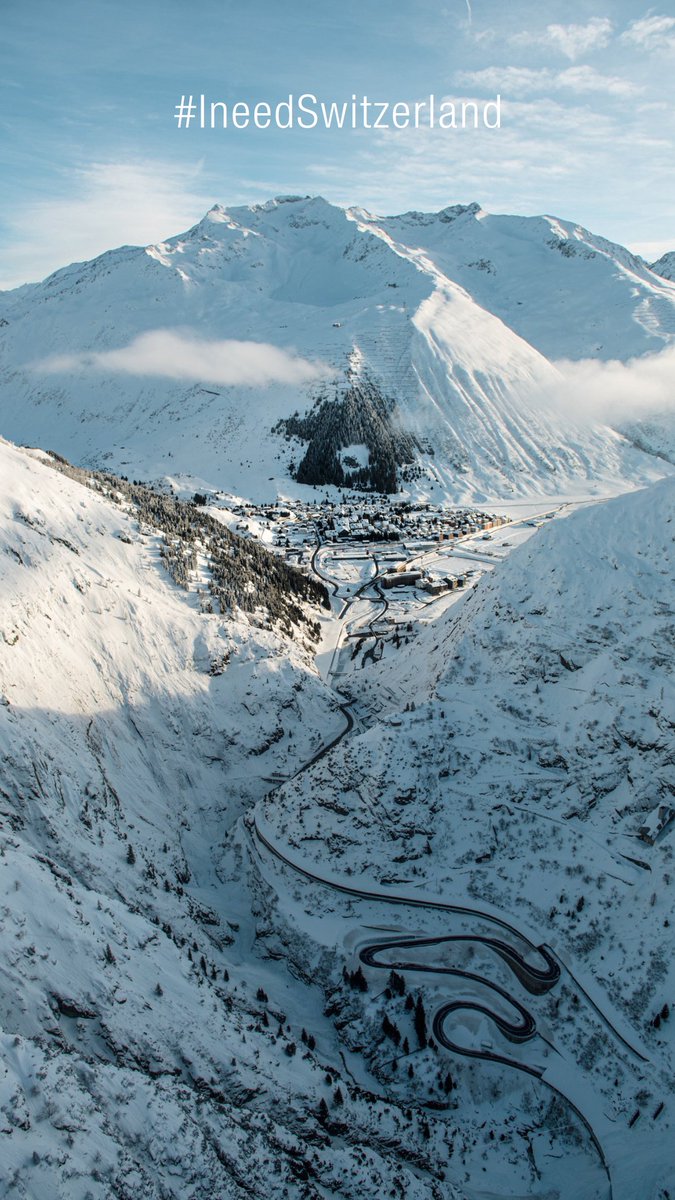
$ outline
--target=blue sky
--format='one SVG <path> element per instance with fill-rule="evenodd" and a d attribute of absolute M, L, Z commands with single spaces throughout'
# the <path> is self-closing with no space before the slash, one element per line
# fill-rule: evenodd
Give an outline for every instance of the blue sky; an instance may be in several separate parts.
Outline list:
<path fill-rule="evenodd" d="M 490 211 L 560 214 L 653 257 L 675 246 L 675 15 L 673 0 L 661 0 L 653 8 L 632 0 L 444 0 L 313 0 L 260 0 L 253 6 L 217 0 L 0 0 L 0 177 L 0 288 L 42 277 L 56 267 L 120 244 L 158 241 L 194 224 L 213 203 L 249 203 L 282 193 L 320 193 L 330 200 L 389 213 L 477 200 Z M 488 99 L 500 92 L 504 109 L 500 130 L 178 130 L 173 111 L 182 93 L 203 93 L 211 100 L 276 101 L 308 91 L 329 102 L 365 93 L 373 99 L 413 101 L 427 96 Z"/>

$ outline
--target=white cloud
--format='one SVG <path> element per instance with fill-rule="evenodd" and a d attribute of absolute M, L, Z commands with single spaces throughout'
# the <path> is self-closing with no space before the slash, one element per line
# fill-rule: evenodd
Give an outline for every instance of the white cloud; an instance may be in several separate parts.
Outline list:
<path fill-rule="evenodd" d="M 616 96 L 634 96 L 644 90 L 624 78 L 603 74 L 586 65 L 567 68 L 555 76 L 553 87 L 567 89 L 580 94 L 596 92 Z"/>
<path fill-rule="evenodd" d="M 675 17 L 649 14 L 645 17 L 633 22 L 621 36 L 621 40 L 631 45 L 647 51 L 670 51 L 675 50 Z"/>
<path fill-rule="evenodd" d="M 547 68 L 501 67 L 491 67 L 472 72 L 460 72 L 455 79 L 459 84 L 508 95 L 521 96 L 554 91 L 568 92 L 579 95 L 594 93 L 623 97 L 633 97 L 640 93 L 641 89 L 624 78 L 606 75 L 585 64 L 556 71 Z"/>
<path fill-rule="evenodd" d="M 515 35 L 510 39 L 512 44 L 526 46 L 537 45 L 549 47 L 560 52 L 572 61 L 591 51 L 606 47 L 612 38 L 613 24 L 609 19 L 595 17 L 585 24 L 549 24 L 545 30 L 537 32 L 525 31 Z"/>
<path fill-rule="evenodd" d="M 669 138 L 656 145 L 649 141 L 653 126 L 637 118 L 635 106 L 620 114 L 583 103 L 570 94 L 564 100 L 545 95 L 520 100 L 503 95 L 503 125 L 499 131 L 479 130 L 447 138 L 430 129 L 383 131 L 375 144 L 352 160 L 348 180 L 341 162 L 319 160 L 310 169 L 316 184 L 307 190 L 319 190 L 334 202 L 360 205 L 375 212 L 392 213 L 422 206 L 440 208 L 455 202 L 479 201 L 488 211 L 527 214 L 549 212 L 569 216 L 619 242 L 637 236 L 657 237 L 661 230 L 644 229 L 644 196 L 672 195 L 675 173 L 668 151 Z M 627 216 L 622 225 L 612 198 L 616 196 Z M 660 219 L 667 224 L 669 210 L 665 198 Z M 629 160 L 634 168 L 627 176 L 625 166 Z"/>
<path fill-rule="evenodd" d="M 628 243 L 628 249 L 635 254 L 639 255 L 649 263 L 654 263 L 667 253 L 672 253 L 675 249 L 675 235 L 667 240 L 635 242 Z"/>
<path fill-rule="evenodd" d="M 161 240 L 193 225 L 211 207 L 214 197 L 201 192 L 198 168 L 146 160 L 142 162 L 99 162 L 73 171 L 68 178 L 68 194 L 33 201 L 5 217 L 10 244 L 3 254 L 1 289 L 13 287 L 30 280 L 38 279 L 70 262 L 86 260 L 121 244 L 146 244 Z"/>
<path fill-rule="evenodd" d="M 200 339 L 192 334 L 160 329 L 141 334 L 127 346 L 116 350 L 55 356 L 34 364 L 34 369 L 45 372 L 98 371 L 164 378 L 193 382 L 207 382 L 224 386 L 245 385 L 264 387 L 274 384 L 301 384 L 325 377 L 331 372 L 324 364 L 306 360 L 297 355 L 270 344 L 250 341 Z"/>
<path fill-rule="evenodd" d="M 600 362 L 596 360 L 564 361 L 555 363 L 564 376 L 554 398 L 557 407 L 576 416 L 613 425 L 654 415 L 675 412 L 675 346 L 670 346 L 659 353 L 630 360 L 624 363 L 618 361 Z"/>

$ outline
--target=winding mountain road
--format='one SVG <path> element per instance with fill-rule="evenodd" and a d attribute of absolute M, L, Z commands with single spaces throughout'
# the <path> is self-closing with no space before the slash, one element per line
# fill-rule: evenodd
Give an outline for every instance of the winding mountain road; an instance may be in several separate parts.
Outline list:
<path fill-rule="evenodd" d="M 372 944 L 361 951 L 359 956 L 362 962 L 370 966 L 395 966 L 396 970 L 413 969 L 432 970 L 442 973 L 458 974 L 457 970 L 446 968 L 423 968 L 411 963 L 382 964 L 376 960 L 378 955 L 387 950 L 464 943 L 481 945 L 490 949 L 504 961 L 525 988 L 533 995 L 543 995 L 559 982 L 561 974 L 560 966 L 545 946 L 536 948 L 545 964 L 543 969 L 533 966 L 516 950 L 505 942 L 497 939 L 474 934 L 462 935 L 437 936 L 424 939 L 412 938 L 389 940 Z"/>
<path fill-rule="evenodd" d="M 286 866 L 318 885 L 361 900 L 446 913 L 489 925 L 508 935 L 513 943 L 480 933 L 456 934 L 422 938 L 410 937 L 373 941 L 359 950 L 360 963 L 371 969 L 442 976 L 466 983 L 475 995 L 458 997 L 436 1006 L 432 1019 L 432 1032 L 437 1043 L 453 1055 L 479 1060 L 517 1070 L 540 1081 L 567 1104 L 588 1133 L 608 1180 L 607 1197 L 612 1200 L 613 1190 L 610 1167 L 598 1133 L 574 1099 L 547 1075 L 548 1067 L 536 1066 L 484 1046 L 477 1048 L 460 1044 L 447 1030 L 460 1012 L 471 1012 L 490 1021 L 501 1036 L 514 1045 L 525 1044 L 539 1036 L 535 1018 L 515 996 L 486 976 L 455 967 L 426 962 L 414 953 L 437 945 L 475 944 L 497 956 L 533 997 L 544 995 L 560 982 L 563 971 L 613 1036 L 638 1059 L 645 1063 L 647 1057 L 624 1037 L 566 963 L 549 945 L 537 944 L 504 917 L 472 906 L 361 887 L 319 875 L 292 857 L 269 838 L 254 813 L 245 819 L 258 855 L 262 847 Z M 363 582 L 345 602 L 339 621 L 338 633 L 328 674 L 331 674 L 345 628 L 347 611 L 373 584 L 380 570 L 374 555 L 375 574 Z M 345 727 L 296 771 L 294 779 L 327 754 L 353 729 L 355 721 L 348 704 L 339 704 L 346 719 Z M 321 571 L 316 561 L 321 546 L 317 546 L 312 557 L 312 567 L 337 598 L 341 584 Z M 361 624 L 372 630 L 373 621 L 385 611 L 389 603 L 376 584 L 377 597 L 371 597 L 371 603 L 384 602 L 384 609 Z M 393 951 L 403 952 L 391 958 Z"/>
<path fill-rule="evenodd" d="M 475 935 L 401 939 L 372 943 L 361 949 L 359 959 L 372 968 L 390 971 L 395 969 L 458 977 L 487 989 L 512 1006 L 521 1018 L 519 1022 L 510 1021 L 495 1010 L 472 1000 L 460 999 L 446 1002 L 436 1009 L 432 1021 L 432 1030 L 438 1044 L 457 1056 L 485 1061 L 517 1070 L 537 1079 L 563 1100 L 575 1114 L 588 1133 L 608 1180 L 607 1200 L 614 1200 L 610 1168 L 601 1141 L 591 1123 L 572 1098 L 545 1076 L 545 1068 L 535 1067 L 486 1048 L 474 1049 L 453 1041 L 446 1033 L 446 1023 L 451 1014 L 468 1010 L 477 1012 L 491 1020 L 507 1040 L 515 1043 L 531 1041 L 537 1034 L 536 1022 L 527 1009 L 504 989 L 482 976 L 455 968 L 448 968 L 406 960 L 379 962 L 376 957 L 386 949 L 405 947 L 409 949 L 459 940 L 478 942 L 490 946 L 522 981 L 535 994 L 550 990 L 560 979 L 560 967 L 550 947 L 534 945 L 527 936 L 503 919 L 483 910 L 447 902 L 366 890 L 322 877 L 290 858 L 263 833 L 254 813 L 244 818 L 255 840 L 280 861 L 311 881 L 341 893 L 365 900 L 383 901 L 390 904 L 456 913 L 491 923 L 519 938 L 528 951 L 538 952 L 546 965 L 543 970 L 532 967 L 520 953 L 501 941 Z M 617 1030 L 605 1019 L 614 1034 Z"/>

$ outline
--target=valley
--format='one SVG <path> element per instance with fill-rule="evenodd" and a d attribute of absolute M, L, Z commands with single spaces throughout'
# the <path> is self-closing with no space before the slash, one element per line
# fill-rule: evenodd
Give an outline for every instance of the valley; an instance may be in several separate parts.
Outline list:
<path fill-rule="evenodd" d="M 1 1024 L 24 1062 L 5 1057 L 2 1111 L 12 1150 L 4 1182 L 8 1194 L 24 1195 L 26 1180 L 58 1180 L 58 1197 L 145 1194 L 245 1195 L 275 1179 L 293 1195 L 402 1195 L 476 1197 L 479 1175 L 495 1195 L 632 1198 L 637 1170 L 656 1200 L 668 1172 L 673 1050 L 666 1017 L 656 1026 L 639 1014 L 665 1012 L 672 985 L 651 917 L 671 912 L 668 832 L 650 847 L 635 840 L 655 780 L 669 788 L 668 739 L 625 743 L 635 797 L 618 823 L 620 780 L 606 782 L 607 765 L 579 763 L 536 706 L 556 697 L 556 725 L 564 722 L 565 680 L 589 669 L 613 605 L 641 601 L 641 620 L 659 620 L 670 533 L 670 482 L 610 502 L 531 503 L 518 515 L 409 508 L 404 542 L 363 537 L 374 500 L 302 509 L 280 502 L 298 526 L 254 508 L 183 502 L 2 444 L 7 491 L 2 512 L 5 562 L 0 724 L 3 771 L 2 848 L 6 885 L 32 897 L 20 910 L 6 892 L 3 929 L 10 971 Z M 306 560 L 295 585 L 301 607 L 281 609 L 254 573 L 300 556 Z M 561 642 L 554 611 L 539 625 L 536 578 L 561 571 L 569 578 L 545 594 L 566 604 L 566 640 Z M 259 599 L 247 614 L 226 579 L 223 553 L 242 556 Z M 130 1141 L 124 1121 L 141 1088 L 154 1114 Z M 475 635 L 491 659 L 489 694 L 466 655 Z M 606 578 L 618 546 L 634 565 L 612 597 Z M 517 643 L 521 682 L 511 678 L 509 623 L 528 621 Z M 152 1149 L 159 1116 L 174 1140 L 160 1167 Z M 670 698 L 653 693 L 649 720 L 668 721 Z M 558 1168 L 561 1155 L 575 1162 L 574 1187 L 564 1190 Z M 583 629 L 593 599 L 605 609 L 605 624 Z M 615 688 L 627 730 L 632 684 Z M 214 1151 L 196 1161 L 192 1139 L 209 1135 Z M 627 943 L 626 904 L 640 925 L 638 941 Z M 224 552 L 217 531 L 243 519 L 248 529 L 229 533 Z M 652 633 L 632 659 L 634 673 L 655 639 Z M 643 979 L 645 996 L 631 1000 L 630 977 Z M 558 657 L 537 667 L 549 637 Z M 77 1119 L 58 1116 L 57 1092 Z M 508 720 L 526 722 L 516 736 L 503 727 Z M 604 722 L 608 695 L 591 710 Z M 595 570 L 582 571 L 581 546 Z"/>
<path fill-rule="evenodd" d="M 433 1017 L 429 1044 L 438 1055 L 440 1046 L 449 1052 L 455 1062 L 463 1057 L 501 1065 L 541 1079 L 562 1101 L 572 1128 L 579 1121 L 596 1152 L 607 1177 L 607 1196 L 635 1196 L 636 1179 L 633 1160 L 626 1161 L 625 1145 L 616 1128 L 618 1112 L 625 1110 L 629 1128 L 634 1128 L 643 1114 L 639 1104 L 628 1114 L 634 1095 L 653 1095 L 651 1121 L 657 1123 L 665 1114 L 660 1088 L 672 1089 L 672 1083 L 666 1083 L 659 1063 L 653 1063 L 641 1039 L 582 968 L 560 949 L 556 953 L 535 934 L 509 924 L 502 903 L 490 912 L 448 902 L 438 890 L 438 876 L 426 882 L 381 876 L 378 892 L 353 881 L 353 868 L 338 875 L 332 865 L 339 842 L 326 829 L 279 842 L 266 822 L 257 814 L 251 821 L 252 834 L 264 852 L 308 880 L 363 902 L 368 913 L 359 922 L 357 939 L 350 925 L 358 911 L 351 902 L 341 918 L 345 925 L 342 937 L 366 969 L 365 979 L 377 990 L 376 970 L 389 971 L 389 987 L 383 994 L 391 999 L 392 980 L 413 978 Z M 440 613 L 430 616 L 423 611 L 430 605 L 414 582 L 388 593 L 398 598 L 387 615 L 391 629 L 377 628 L 390 604 L 379 585 L 379 565 L 374 545 L 363 556 L 363 579 L 353 580 L 355 555 L 330 549 L 321 559 L 321 576 L 334 590 L 334 604 L 339 606 L 341 623 L 326 672 L 350 705 L 352 718 L 341 737 L 353 737 L 371 725 L 376 715 L 398 730 L 404 722 L 395 714 L 403 707 L 403 694 L 388 687 L 396 673 L 396 657 L 379 666 L 374 688 L 360 681 L 370 673 L 366 651 L 360 663 L 355 653 L 347 654 L 341 645 L 348 636 L 380 649 L 380 658 L 372 653 L 372 668 L 383 659 L 387 635 L 401 644 L 399 630 L 407 631 L 406 644 L 420 634 L 419 624 L 432 626 Z M 622 1087 L 616 1078 L 611 1102 L 616 1114 L 608 1119 L 608 1094 L 598 1076 L 593 1081 L 578 1033 L 599 1027 L 608 1035 L 607 1054 L 621 1063 Z M 563 1010 L 558 995 L 547 1008 L 543 1033 L 528 1008 L 500 983 L 484 953 L 478 956 L 482 971 L 467 970 L 477 946 L 489 949 L 509 965 L 529 999 L 562 990 Z M 399 1070 L 411 1065 L 427 1044 L 426 1034 L 411 1053 L 407 1036 L 402 1054 L 398 1049 L 401 1036 L 395 1011 L 386 1003 L 383 1021 L 386 1036 L 393 1038 L 392 1058 L 379 1060 L 379 1068 L 390 1087 L 400 1090 Z M 647 863 L 634 858 L 626 850 L 612 855 L 615 869 L 607 874 L 633 887 L 640 870 L 651 870 Z M 419 925 L 419 909 L 455 914 L 456 933 L 439 932 L 437 920 L 425 922 L 426 936 L 409 936 Z M 385 839 L 389 834 L 379 795 L 369 806 L 371 829 L 380 826 Z M 429 975 L 457 979 L 458 999 L 448 1000 L 434 977 L 429 987 Z M 564 1025 L 571 1013 L 560 1021 L 561 1013 L 573 1001 L 572 1021 L 577 1030 L 577 1051 L 572 1050 Z M 447 563 L 458 547 L 457 543 L 443 554 L 440 547 L 423 555 L 426 563 L 438 570 L 441 557 Z M 668 1156 L 649 1151 L 653 1174 L 666 1176 Z M 474 559 L 483 571 L 493 570 L 506 555 L 502 553 L 491 561 L 486 555 Z M 478 547 L 475 533 L 462 539 L 461 550 L 471 558 Z M 318 800 L 328 818 L 344 809 L 323 796 Z M 386 941 L 368 942 L 366 928 L 389 930 Z M 600 1184 L 587 1182 L 578 1195 L 605 1195 Z M 533 535 L 538 520 L 520 520 L 521 534 Z M 648 1141 L 658 1145 L 663 1135 L 644 1131 L 644 1121 L 641 1131 Z M 311 843 L 325 847 L 329 857 L 317 859 Z M 526 957 L 539 954 L 544 970 L 528 964 Z M 494 858 L 495 849 L 474 859 L 477 865 Z M 527 1046 L 537 1038 L 536 1051 L 514 1050 L 514 1046 Z M 500 941 L 494 932 L 506 929 L 509 942 Z M 455 949 L 473 947 L 469 960 Z M 598 840 L 592 853 L 608 855 Z M 305 791 L 296 772 L 293 790 Z M 400 862 L 418 857 L 405 854 L 406 833 Z M 415 792 L 415 770 L 407 772 Z M 317 804 L 316 780 L 309 787 Z M 653 1092 L 643 1086 L 651 1075 Z M 461 596 L 461 603 L 467 605 L 471 592 Z M 415 710 L 414 701 L 406 700 L 405 708 Z M 368 1029 L 373 1018 L 361 1017 Z M 438 947 L 443 947 L 440 960 L 435 957 Z M 398 939 L 390 937 L 394 929 L 399 930 Z M 471 587 L 478 586 L 478 578 L 471 579 Z M 578 826 L 577 836 L 588 837 Z M 428 840 L 425 853 L 433 855 Z M 457 877 L 450 890 L 457 891 Z M 459 1026 L 459 1042 L 453 1029 Z M 401 914 L 408 908 L 407 921 Z M 410 890 L 401 892 L 401 883 Z"/>
<path fill-rule="evenodd" d="M 667 1200 L 672 1191 L 675 1076 L 674 830 L 675 826 L 675 484 L 671 412 L 597 418 L 590 388 L 569 404 L 563 385 L 569 364 L 633 371 L 635 360 L 662 364 L 675 334 L 670 255 L 653 265 L 567 220 L 495 216 L 472 204 L 388 217 L 290 195 L 247 208 L 216 205 L 186 233 L 149 247 L 124 247 L 0 296 L 0 1131 L 0 1193 L 23 1200 L 258 1200 Z"/>

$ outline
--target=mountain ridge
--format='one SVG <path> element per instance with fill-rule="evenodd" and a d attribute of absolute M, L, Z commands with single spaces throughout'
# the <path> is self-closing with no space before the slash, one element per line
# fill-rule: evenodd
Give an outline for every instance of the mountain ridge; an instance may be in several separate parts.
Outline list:
<path fill-rule="evenodd" d="M 343 209 L 320 198 L 287 197 L 252 206 L 215 206 L 186 233 L 144 248 L 124 247 L 53 273 L 45 281 L 0 295 L 0 400 L 6 434 L 21 442 L 48 442 L 78 462 L 130 470 L 144 478 L 184 472 L 246 495 L 247 483 L 272 496 L 289 486 L 289 463 L 306 453 L 306 445 L 287 446 L 271 429 L 297 411 L 309 413 L 319 394 L 307 377 L 324 372 L 343 393 L 355 368 L 374 382 L 381 396 L 394 398 L 402 431 L 433 451 L 419 450 L 414 488 L 458 501 L 508 493 L 560 492 L 590 480 L 606 490 L 621 480 L 643 483 L 665 469 L 605 426 L 573 417 L 554 400 L 562 381 L 552 358 L 628 357 L 655 352 L 675 339 L 675 289 L 629 252 L 558 218 L 491 217 L 476 204 L 449 206 L 438 213 L 377 218 L 361 209 Z M 165 361 L 139 367 L 139 340 L 159 332 L 175 341 L 189 336 L 208 346 L 254 345 L 262 357 L 281 352 L 291 364 L 289 377 L 258 390 L 248 379 L 220 384 L 194 363 L 191 378 L 173 374 Z M 293 365 L 306 379 L 289 383 Z"/>
<path fill-rule="evenodd" d="M 675 251 L 666 252 L 659 260 L 651 264 L 650 269 L 655 273 L 670 281 L 675 281 Z"/>

